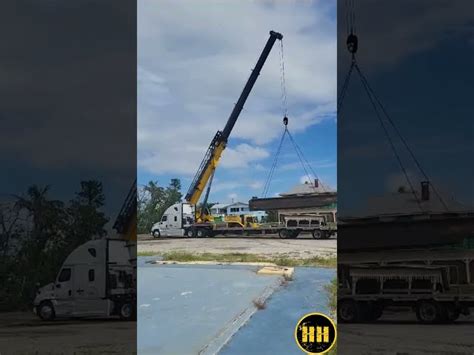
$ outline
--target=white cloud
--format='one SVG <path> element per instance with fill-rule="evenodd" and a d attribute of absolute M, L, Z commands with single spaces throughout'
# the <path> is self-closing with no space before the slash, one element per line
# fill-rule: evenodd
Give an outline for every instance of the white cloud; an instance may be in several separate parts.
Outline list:
<path fill-rule="evenodd" d="M 313 169 L 317 172 L 318 169 L 332 168 L 336 166 L 336 162 L 331 160 L 325 159 L 324 160 L 318 161 L 310 161 L 308 162 L 312 169 Z M 283 171 L 302 170 L 303 168 L 302 164 L 299 160 L 288 163 L 282 165 L 277 167 L 278 172 L 279 171 Z M 295 155 L 295 159 L 299 159 L 296 157 Z M 304 165 L 307 167 L 307 164 Z"/>
<path fill-rule="evenodd" d="M 138 4 L 138 167 L 154 174 L 171 173 L 190 175 L 195 172 L 215 132 L 222 129 L 268 37 L 268 30 L 280 31 L 284 36 L 285 69 L 291 129 L 296 133 L 333 116 L 336 98 L 336 29 L 334 15 L 329 13 L 334 6 L 324 2 L 292 3 L 275 3 L 234 1 L 225 3 L 212 1 L 205 3 L 142 0 Z M 230 145 L 223 154 L 222 168 L 243 168 L 269 157 L 265 145 L 280 136 L 282 127 L 279 49 L 276 43 L 242 112 L 229 141 Z M 236 137 L 247 142 L 234 147 L 232 142 Z"/>
<path fill-rule="evenodd" d="M 263 182 L 259 180 L 253 180 L 237 181 L 233 180 L 235 181 L 231 181 L 217 182 L 213 183 L 212 188 L 213 193 L 214 193 L 227 190 L 234 190 L 240 188 L 245 188 L 254 190 L 258 190 L 262 188 L 263 186 Z"/>
<path fill-rule="evenodd" d="M 263 159 L 268 157 L 269 153 L 265 149 L 258 147 L 254 147 L 248 144 L 240 144 L 234 148 L 227 148 L 221 162 L 221 166 L 229 168 L 244 168 L 248 167 L 249 163 Z"/>
<path fill-rule="evenodd" d="M 237 202 L 238 198 L 238 194 L 234 193 L 230 193 L 227 197 L 228 197 L 230 201 L 235 202 Z"/>

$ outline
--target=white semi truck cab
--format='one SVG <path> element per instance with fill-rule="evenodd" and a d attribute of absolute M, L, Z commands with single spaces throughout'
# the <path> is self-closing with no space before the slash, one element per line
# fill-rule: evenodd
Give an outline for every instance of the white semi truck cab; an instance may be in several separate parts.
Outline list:
<path fill-rule="evenodd" d="M 194 208 L 188 203 L 176 203 L 168 208 L 164 213 L 160 221 L 156 223 L 152 226 L 151 232 L 154 237 L 157 238 L 161 236 L 184 236 L 184 230 L 191 226 L 194 222 Z"/>
<path fill-rule="evenodd" d="M 136 302 L 136 274 L 132 252 L 133 248 L 128 241 L 117 239 L 100 239 L 89 241 L 78 247 L 67 257 L 59 271 L 55 281 L 38 289 L 34 304 L 34 311 L 42 320 L 51 320 L 62 317 L 98 317 L 102 318 L 119 317 L 125 320 L 130 320 L 135 316 Z"/>

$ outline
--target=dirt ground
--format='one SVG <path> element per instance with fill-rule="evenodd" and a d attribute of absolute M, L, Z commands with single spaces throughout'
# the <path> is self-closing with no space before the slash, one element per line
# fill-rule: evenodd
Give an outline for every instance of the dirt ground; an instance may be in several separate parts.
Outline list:
<path fill-rule="evenodd" d="M 136 322 L 126 322 L 118 320 L 58 320 L 51 322 L 43 322 L 31 312 L 11 312 L 7 313 L 0 313 L 0 355 L 16 355 L 31 354 L 40 355 L 73 354 L 77 355 L 94 354 L 131 354 L 136 353 Z"/>
<path fill-rule="evenodd" d="M 338 355 L 366 354 L 443 354 L 470 355 L 474 354 L 474 316 L 462 317 L 453 324 L 423 325 L 417 323 L 414 315 L 410 311 L 385 315 L 377 322 L 370 324 L 338 324 Z"/>
<path fill-rule="evenodd" d="M 276 235 L 267 235 L 264 237 L 252 237 L 252 238 L 237 236 L 233 237 L 231 236 L 207 238 L 163 238 L 155 239 L 149 235 L 139 235 L 137 249 L 138 253 L 162 253 L 178 251 L 192 253 L 214 253 L 218 254 L 231 253 L 240 253 L 253 254 L 266 257 L 283 257 L 299 259 L 302 258 L 310 258 L 318 256 L 329 257 L 335 257 L 337 250 L 337 239 L 333 237 L 326 240 L 316 240 L 309 236 L 301 236 L 296 239 L 281 239 Z"/>

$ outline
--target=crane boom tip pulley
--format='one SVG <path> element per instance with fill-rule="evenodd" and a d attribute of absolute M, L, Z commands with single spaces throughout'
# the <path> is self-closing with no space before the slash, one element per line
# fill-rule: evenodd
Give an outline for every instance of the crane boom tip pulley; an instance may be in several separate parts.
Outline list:
<path fill-rule="evenodd" d="M 283 38 L 283 35 L 280 33 L 272 30 L 269 32 L 271 37 L 272 36 L 273 36 L 280 40 L 284 39 Z"/>

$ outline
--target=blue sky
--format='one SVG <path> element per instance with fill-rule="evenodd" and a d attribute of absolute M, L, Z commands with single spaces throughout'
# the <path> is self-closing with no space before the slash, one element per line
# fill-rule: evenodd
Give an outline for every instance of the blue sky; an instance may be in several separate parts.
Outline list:
<path fill-rule="evenodd" d="M 153 179 L 165 186 L 174 177 L 180 178 L 185 192 L 215 132 L 222 129 L 268 37 L 269 29 L 283 33 L 286 83 L 288 102 L 289 129 L 320 179 L 333 188 L 337 188 L 336 157 L 337 122 L 335 116 L 336 84 L 336 2 L 309 1 L 297 3 L 291 2 L 209 1 L 209 6 L 189 1 L 140 1 L 138 5 L 138 184 L 144 184 Z M 273 48 L 235 127 L 215 176 L 210 200 L 214 202 L 246 201 L 253 196 L 262 196 L 263 187 L 283 130 L 281 100 L 279 42 Z M 268 196 L 287 191 L 293 186 L 305 180 L 305 172 L 299 163 L 294 150 L 287 139 L 269 191 Z"/>

